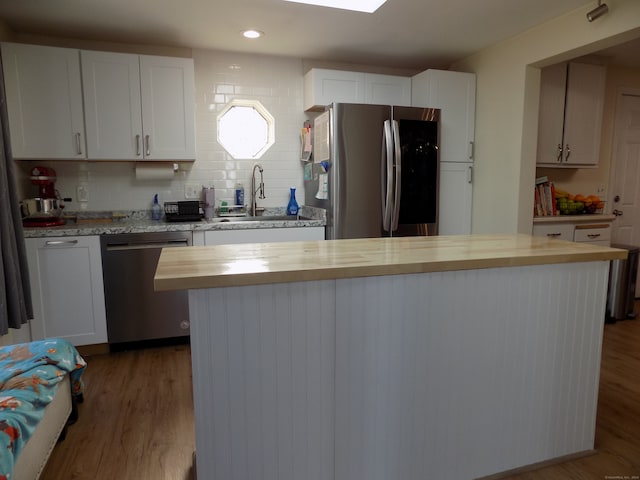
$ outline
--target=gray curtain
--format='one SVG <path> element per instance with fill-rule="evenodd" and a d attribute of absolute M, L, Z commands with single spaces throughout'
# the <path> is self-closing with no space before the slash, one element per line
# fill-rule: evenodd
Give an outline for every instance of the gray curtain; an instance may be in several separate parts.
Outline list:
<path fill-rule="evenodd" d="M 9 327 L 17 329 L 33 317 L 32 305 L 27 263 L 14 169 L 10 148 L 8 122 L 4 88 L 4 80 L 0 71 L 0 227 L 0 335 L 7 335 Z"/>

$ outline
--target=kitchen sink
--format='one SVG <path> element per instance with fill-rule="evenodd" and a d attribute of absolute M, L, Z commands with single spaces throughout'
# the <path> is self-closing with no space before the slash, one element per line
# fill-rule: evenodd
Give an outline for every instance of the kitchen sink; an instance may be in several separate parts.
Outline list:
<path fill-rule="evenodd" d="M 249 216 L 227 217 L 217 217 L 205 220 L 206 222 L 213 223 L 235 223 L 275 221 L 287 221 L 310 220 L 310 218 L 297 215 L 275 215 L 273 216 L 269 215 L 267 216 Z"/>

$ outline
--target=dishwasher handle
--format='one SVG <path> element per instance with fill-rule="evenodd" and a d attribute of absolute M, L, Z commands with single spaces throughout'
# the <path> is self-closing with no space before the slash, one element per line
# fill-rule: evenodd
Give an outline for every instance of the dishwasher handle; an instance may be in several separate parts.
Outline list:
<path fill-rule="evenodd" d="M 187 240 L 179 240 L 181 241 L 158 242 L 131 243 L 123 244 L 106 244 L 106 251 L 122 251 L 133 250 L 152 249 L 156 249 L 178 247 L 189 246 Z"/>

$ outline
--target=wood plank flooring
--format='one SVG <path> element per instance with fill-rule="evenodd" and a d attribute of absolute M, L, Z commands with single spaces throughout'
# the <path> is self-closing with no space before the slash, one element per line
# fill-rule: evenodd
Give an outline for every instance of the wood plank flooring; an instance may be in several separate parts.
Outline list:
<path fill-rule="evenodd" d="M 189 345 L 177 345 L 85 357 L 89 366 L 84 374 L 85 388 L 85 401 L 79 407 L 80 415 L 77 423 L 69 427 L 66 439 L 56 446 L 42 475 L 41 480 L 163 480 L 192 480 L 192 457 L 195 447 L 190 351 Z"/>
<path fill-rule="evenodd" d="M 192 480 L 192 454 L 194 450 L 194 425 L 191 383 L 190 351 L 187 345 L 181 345 L 87 357 L 88 367 L 85 377 L 86 387 L 85 403 L 81 404 L 79 421 L 69 429 L 67 439 L 56 447 L 42 476 L 43 480 L 70 480 L 79 479 Z M 596 435 L 596 454 L 504 478 L 511 480 L 553 480 L 640 479 L 640 319 L 620 322 L 605 326 Z"/>

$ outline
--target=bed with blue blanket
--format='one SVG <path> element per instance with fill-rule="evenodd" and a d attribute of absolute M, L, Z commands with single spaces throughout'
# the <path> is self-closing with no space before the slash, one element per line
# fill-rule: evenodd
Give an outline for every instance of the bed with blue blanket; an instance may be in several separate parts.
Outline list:
<path fill-rule="evenodd" d="M 73 398 L 82 399 L 83 387 L 81 376 L 86 366 L 85 362 L 71 343 L 62 339 L 47 339 L 28 343 L 12 345 L 0 348 L 0 480 L 27 478 L 38 478 L 59 436 L 65 427 L 72 408 Z"/>

